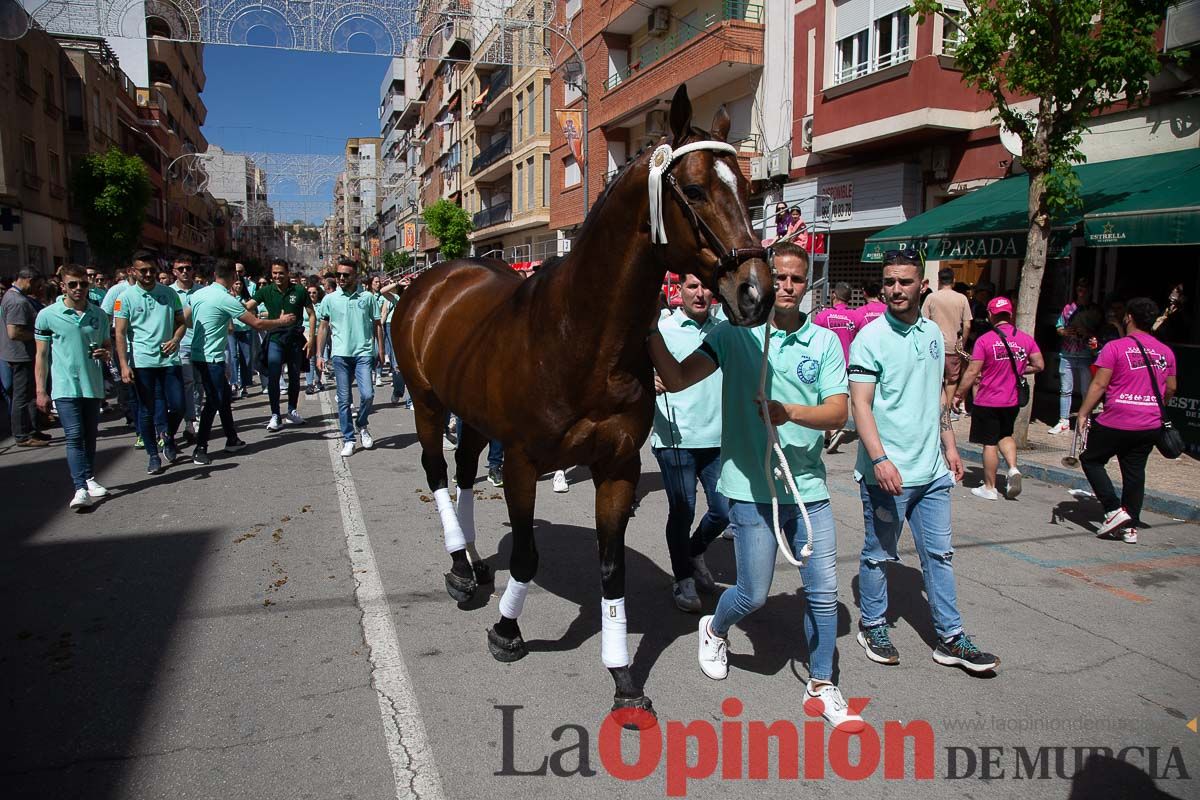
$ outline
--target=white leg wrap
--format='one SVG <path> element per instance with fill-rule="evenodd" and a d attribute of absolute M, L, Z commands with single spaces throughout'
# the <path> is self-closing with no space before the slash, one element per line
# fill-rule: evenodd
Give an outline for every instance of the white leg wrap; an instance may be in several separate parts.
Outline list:
<path fill-rule="evenodd" d="M 452 553 L 464 549 L 466 541 L 447 488 L 440 488 L 433 493 L 442 524 L 446 551 Z"/>
<path fill-rule="evenodd" d="M 610 599 L 601 599 L 602 620 L 602 661 L 605 667 L 610 668 L 625 667 L 629 665 L 627 642 L 627 624 L 625 612 L 625 598 Z"/>
<path fill-rule="evenodd" d="M 466 542 L 471 544 L 475 541 L 474 492 L 470 490 L 459 487 L 456 500 L 456 512 L 458 522 Z"/>
<path fill-rule="evenodd" d="M 529 585 L 515 580 L 510 577 L 503 595 L 499 603 L 498 609 L 502 616 L 512 620 L 517 620 L 522 612 Z"/>

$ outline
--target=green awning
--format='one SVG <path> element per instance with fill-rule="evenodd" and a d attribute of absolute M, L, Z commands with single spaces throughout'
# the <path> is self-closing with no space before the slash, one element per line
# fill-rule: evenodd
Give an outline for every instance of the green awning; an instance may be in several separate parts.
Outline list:
<path fill-rule="evenodd" d="M 1169 244 L 1200 244 L 1200 148 L 1079 166 L 1074 168 L 1081 182 L 1082 215 L 1078 211 L 1055 218 L 1048 256 L 1052 258 L 1065 257 L 1081 222 L 1086 243 L 1091 246 L 1123 246 Z M 1028 176 L 1017 176 L 993 183 L 872 236 L 864 243 L 863 262 L 881 262 L 886 251 L 911 248 L 925 251 L 927 260 L 998 258 L 1023 258 L 1026 245 Z"/>

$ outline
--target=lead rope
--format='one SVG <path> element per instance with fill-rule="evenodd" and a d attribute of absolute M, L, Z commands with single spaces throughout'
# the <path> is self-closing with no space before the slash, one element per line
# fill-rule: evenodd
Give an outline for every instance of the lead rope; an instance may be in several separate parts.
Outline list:
<path fill-rule="evenodd" d="M 764 346 L 760 372 L 759 389 L 757 399 L 767 435 L 767 446 L 765 451 L 764 468 L 771 496 L 773 528 L 779 550 L 790 564 L 799 568 L 804 567 L 804 561 L 794 558 L 792 547 L 785 538 L 780 523 L 779 504 L 775 483 L 775 478 L 782 477 L 786 484 L 786 488 L 797 501 L 806 529 L 806 542 L 801 551 L 801 560 L 812 556 L 813 550 L 813 530 L 807 509 L 799 494 L 789 465 L 778 438 L 776 427 L 770 422 L 766 393 L 766 380 L 768 367 L 769 347 L 774 316 L 773 307 L 768 316 L 764 333 Z M 772 454 L 778 458 L 779 467 L 772 468 Z"/>

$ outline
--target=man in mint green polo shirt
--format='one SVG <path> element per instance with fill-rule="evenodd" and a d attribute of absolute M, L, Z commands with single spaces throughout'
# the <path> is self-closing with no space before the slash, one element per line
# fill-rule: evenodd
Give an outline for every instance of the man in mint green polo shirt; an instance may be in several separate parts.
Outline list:
<path fill-rule="evenodd" d="M 184 413 L 184 439 L 190 441 L 194 437 L 197 418 L 197 409 L 201 407 L 202 399 L 202 387 L 188 359 L 190 351 L 192 334 L 190 326 L 185 331 L 179 347 L 181 355 L 181 374 L 183 385 Z M 176 281 L 169 286 L 178 294 L 186 316 L 191 304 L 191 297 L 199 288 L 196 284 L 197 273 L 193 260 L 188 256 L 182 255 L 176 257 L 173 262 L 173 271 Z"/>
<path fill-rule="evenodd" d="M 199 375 L 204 387 L 205 399 L 200 415 L 195 448 L 192 456 L 193 464 L 208 465 L 212 460 L 208 453 L 208 444 L 214 419 L 219 413 L 226 440 L 225 450 L 233 453 L 246 445 L 238 436 L 232 413 L 232 392 L 225 370 L 230 323 L 241 324 L 256 331 L 265 332 L 293 325 L 296 318 L 294 314 L 285 314 L 273 320 L 262 319 L 242 305 L 241 301 L 228 292 L 237 276 L 233 266 L 224 261 L 216 267 L 213 283 L 195 292 L 191 297 L 190 319 L 192 338 L 189 354 L 190 364 Z"/>
<path fill-rule="evenodd" d="M 721 595 L 714 615 L 701 617 L 698 632 L 698 658 L 703 674 L 717 680 L 727 677 L 728 629 L 764 604 L 772 584 L 777 546 L 773 528 L 770 480 L 774 480 L 782 529 L 797 556 L 811 533 L 812 552 L 800 570 L 806 601 L 804 628 L 808 646 L 810 676 L 803 701 L 820 701 L 823 716 L 832 725 L 856 733 L 865 723 L 851 710 L 832 678 L 837 630 L 836 534 L 822 460 L 823 431 L 842 427 L 847 417 L 846 367 L 840 343 L 832 332 L 814 325 L 798 306 L 808 287 L 808 254 L 795 244 L 783 243 L 773 248 L 773 263 L 777 278 L 773 324 L 750 328 L 722 325 L 712 331 L 694 353 L 679 364 L 655 331 L 648 339 L 650 357 L 666 390 L 676 393 L 722 369 L 721 474 L 717 490 L 730 500 L 738 584 Z M 767 382 L 770 422 L 776 427 L 800 496 L 789 495 L 784 482 L 764 474 L 767 435 L 756 398 L 766 336 L 769 340 Z M 804 502 L 811 524 L 811 532 L 804 529 L 797 500 Z"/>
<path fill-rule="evenodd" d="M 356 422 L 364 449 L 371 449 L 374 443 L 367 426 L 373 402 L 374 390 L 371 372 L 373 354 L 378 351 L 381 338 L 380 320 L 375 296 L 358 285 L 358 263 L 352 258 L 342 257 L 335 268 L 339 289 L 324 298 L 317 313 L 320 324 L 318 335 L 317 354 L 323 354 L 325 343 L 332 331 L 332 360 L 336 383 L 340 427 L 344 442 L 342 452 L 344 458 L 354 453 L 354 435 Z M 351 420 L 351 381 L 358 383 L 359 407 L 356 420 Z M 324 355 L 318 355 L 318 370 L 324 370 Z"/>
<path fill-rule="evenodd" d="M 685 612 L 700 612 L 702 605 L 696 589 L 714 593 L 717 588 L 704 560 L 706 547 L 728 527 L 728 501 L 716 490 L 720 471 L 721 433 L 721 376 L 718 370 L 702 381 L 678 393 L 666 393 L 656 377 L 656 405 L 651 438 L 652 451 L 659 465 L 669 507 L 666 525 L 666 537 L 674 578 L 673 593 L 676 606 Z M 722 323 L 710 314 L 713 295 L 694 274 L 686 274 L 680 283 L 681 306 L 659 322 L 659 330 L 670 353 L 677 359 L 687 359 Z M 691 529 L 696 509 L 696 488 L 698 479 L 703 486 L 708 510 L 693 533 Z"/>
<path fill-rule="evenodd" d="M 163 468 L 156 441 L 156 433 L 164 439 L 163 455 L 169 463 L 178 457 L 174 436 L 184 415 L 183 386 L 179 345 L 187 329 L 182 303 L 174 290 L 157 282 L 159 271 L 152 254 L 144 253 L 134 256 L 133 265 L 138 281 L 124 291 L 114 305 L 115 327 L 122 382 L 135 385 L 142 419 L 141 432 L 148 459 L 147 474 L 159 474 Z"/>
<path fill-rule="evenodd" d="M 110 332 L 108 315 L 88 298 L 89 283 L 84 267 L 71 264 L 62 269 L 64 294 L 57 301 L 42 309 L 34 321 L 36 400 L 38 407 L 47 414 L 53 400 L 66 437 L 66 456 L 75 491 L 69 507 L 80 511 L 109 492 L 95 480 L 94 466 L 100 406 L 105 395 L 102 362 L 110 357 Z"/>
<path fill-rule="evenodd" d="M 848 368 L 854 417 L 860 441 L 856 471 L 865 516 L 865 539 L 861 554 L 859 575 L 861 626 L 857 639 L 871 662 L 897 664 L 900 656 L 889 638 L 886 614 L 888 606 L 887 565 L 899 561 L 898 540 L 907 519 L 921 565 L 934 626 L 939 639 L 932 658 L 942 665 L 959 666 L 974 673 L 993 671 L 1000 659 L 979 649 L 964 631 L 958 607 L 952 558 L 950 497 L 952 488 L 964 473 L 942 388 L 946 344 L 941 330 L 933 321 L 922 317 L 919 299 L 924 266 L 919 253 L 910 250 L 885 253 L 882 284 L 888 312 L 860 332 L 851 345 Z"/>

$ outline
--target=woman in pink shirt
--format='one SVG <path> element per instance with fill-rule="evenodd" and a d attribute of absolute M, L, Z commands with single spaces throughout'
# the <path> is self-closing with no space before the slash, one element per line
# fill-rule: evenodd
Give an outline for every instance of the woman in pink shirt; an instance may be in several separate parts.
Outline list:
<path fill-rule="evenodd" d="M 1017 466 L 1017 454 L 1013 431 L 1019 408 L 1017 384 L 1018 376 L 1040 373 L 1044 367 L 1043 357 L 1033 337 L 1016 329 L 1013 323 L 1013 304 L 1007 297 L 994 297 L 987 305 L 988 321 L 992 328 L 975 340 L 970 363 L 954 397 L 954 407 L 961 407 L 966 393 L 978 380 L 968 441 L 983 446 L 984 485 L 971 490 L 973 495 L 988 500 L 998 500 L 996 477 L 1001 453 L 1008 465 L 1006 496 L 1014 500 L 1021 491 L 1021 474 Z"/>
<path fill-rule="evenodd" d="M 1176 391 L 1176 358 L 1169 348 L 1148 333 L 1159 313 L 1157 305 L 1149 298 L 1134 298 L 1127 303 L 1124 322 L 1127 335 L 1106 344 L 1096 359 L 1097 370 L 1079 412 L 1079 419 L 1084 421 L 1103 398 L 1104 410 L 1091 422 L 1086 447 L 1080 458 L 1082 468 L 1106 514 L 1098 529 L 1098 537 L 1136 543 L 1138 539 L 1137 525 L 1143 501 L 1146 463 L 1159 435 L 1164 413 L 1155 392 L 1166 404 Z M 1119 500 L 1104 466 L 1115 456 L 1118 460 L 1122 481 L 1122 493 Z"/>

